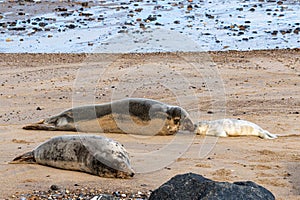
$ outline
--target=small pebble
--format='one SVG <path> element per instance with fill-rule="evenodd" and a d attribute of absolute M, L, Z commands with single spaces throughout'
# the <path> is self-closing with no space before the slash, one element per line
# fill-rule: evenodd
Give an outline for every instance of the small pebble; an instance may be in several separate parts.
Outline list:
<path fill-rule="evenodd" d="M 55 190 L 54 191 L 59 189 L 60 188 L 56 185 L 51 185 L 50 188 L 51 190 Z"/>

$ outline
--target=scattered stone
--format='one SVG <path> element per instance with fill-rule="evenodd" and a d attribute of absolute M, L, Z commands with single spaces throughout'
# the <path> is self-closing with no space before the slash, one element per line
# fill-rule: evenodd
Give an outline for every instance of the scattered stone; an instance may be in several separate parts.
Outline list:
<path fill-rule="evenodd" d="M 39 25 L 40 27 L 44 27 L 48 24 L 44 22 L 40 22 Z"/>
<path fill-rule="evenodd" d="M 59 189 L 60 188 L 56 185 L 51 185 L 50 188 L 51 190 L 55 190 L 54 191 Z"/>
<path fill-rule="evenodd" d="M 69 24 L 65 26 L 68 27 L 66 28 L 72 29 L 76 28 L 76 25 L 74 24 Z"/>
<path fill-rule="evenodd" d="M 181 199 L 195 199 L 225 199 L 238 200 L 242 199 L 253 200 L 275 200 L 274 195 L 269 191 L 263 187 L 251 181 L 228 183 L 230 182 L 217 182 L 206 178 L 200 175 L 192 173 L 177 175 L 162 185 L 151 193 L 149 200 L 155 200 L 162 199 L 166 200 Z"/>
<path fill-rule="evenodd" d="M 27 29 L 24 27 L 14 27 L 12 28 L 8 28 L 8 30 L 15 31 L 24 31 Z"/>
<path fill-rule="evenodd" d="M 55 8 L 54 11 L 59 12 L 63 12 L 67 11 L 67 8 L 63 8 L 57 7 L 59 8 Z"/>
<path fill-rule="evenodd" d="M 300 30 L 300 27 L 299 27 L 295 29 L 294 29 L 293 33 L 295 34 L 299 34 Z"/>
<path fill-rule="evenodd" d="M 194 8 L 193 7 L 192 5 L 188 5 L 187 8 L 188 11 L 190 11 Z"/>
<path fill-rule="evenodd" d="M 279 33 L 277 32 L 279 31 L 275 30 L 270 33 L 274 36 L 275 36 Z"/>
<path fill-rule="evenodd" d="M 143 20 L 145 21 L 149 20 L 150 21 L 156 21 L 157 19 L 156 15 L 150 15 L 146 18 L 148 19 Z"/>
<path fill-rule="evenodd" d="M 278 1 L 277 3 L 278 5 L 282 5 L 284 3 L 282 1 Z"/>
<path fill-rule="evenodd" d="M 144 21 L 149 24 L 146 28 L 155 28 L 152 26 L 166 26 L 167 29 L 174 30 L 178 28 L 185 30 L 199 30 L 200 25 L 204 25 L 207 32 L 213 33 L 215 28 L 218 26 L 214 27 L 203 19 L 197 20 L 199 15 L 186 14 L 197 8 L 203 8 L 202 1 L 198 4 L 194 0 L 189 0 L 185 3 L 181 2 L 161 2 L 157 4 L 158 0 L 148 1 L 137 0 L 126 2 L 117 2 L 112 12 L 105 6 L 103 12 L 93 12 L 98 9 L 92 1 L 76 2 L 59 6 L 51 5 L 50 12 L 53 11 L 56 17 L 43 17 L 39 15 L 32 16 L 31 9 L 28 10 L 25 2 L 40 3 L 40 6 L 45 6 L 43 1 L 37 0 L 27 0 L 23 1 L 14 1 L 23 6 L 22 9 L 18 9 L 12 15 L 14 18 L 0 12 L 0 34 L 18 35 L 17 31 L 24 31 L 23 36 L 30 36 L 38 37 L 42 36 L 38 32 L 47 31 L 60 32 L 69 31 L 68 29 L 94 28 L 100 26 L 107 26 L 112 18 L 116 18 L 116 25 L 123 24 L 119 22 L 126 21 L 125 25 L 145 27 L 145 24 L 135 23 Z M 226 15 L 231 17 L 232 21 L 223 18 L 223 14 L 216 16 L 213 9 L 206 9 L 207 13 L 203 13 L 206 18 L 211 19 L 215 19 L 216 24 L 220 24 L 222 30 L 226 23 L 228 28 L 231 23 L 237 23 L 236 18 L 245 19 L 245 25 L 237 26 L 229 30 L 226 34 L 232 36 L 244 35 L 238 31 L 247 31 L 246 25 L 256 24 L 257 20 L 250 18 L 249 12 L 261 12 L 269 15 L 270 20 L 261 21 L 263 23 L 255 32 L 251 30 L 252 33 L 257 34 L 258 30 L 260 34 L 266 34 L 261 38 L 269 38 L 268 34 L 272 34 L 272 40 L 279 39 L 278 32 L 285 36 L 285 40 L 289 42 L 286 45 L 282 44 L 277 48 L 287 48 L 295 46 L 292 42 L 293 35 L 285 35 L 291 33 L 299 35 L 300 28 L 297 28 L 300 24 L 296 18 L 292 16 L 296 11 L 291 7 L 289 2 L 281 0 L 257 0 L 260 2 L 273 2 L 273 5 L 262 3 L 252 4 L 247 1 L 241 5 L 237 6 L 236 8 Z M 183 16 L 176 16 L 175 20 L 169 21 L 164 19 L 160 22 L 149 23 L 165 17 L 173 11 L 180 11 L 180 9 L 185 9 Z M 269 27 L 276 27 L 278 23 L 283 24 L 283 27 L 292 27 L 292 30 L 277 30 L 272 33 Z M 261 48 L 275 48 L 272 41 Z M 259 40 L 257 36 L 246 35 L 250 41 L 251 38 Z M 109 34 L 115 34 L 118 30 L 113 28 Z M 218 38 L 217 41 L 228 42 L 223 38 Z M 123 11 L 128 14 L 119 14 L 113 12 Z M 235 48 L 234 45 L 225 45 L 230 49 Z M 243 41 L 243 38 L 234 38 L 235 41 Z M 182 27 L 175 27 L 174 24 L 182 24 Z M 45 32 L 45 37 L 54 35 Z M 106 5 L 107 1 L 103 0 L 100 4 Z M 151 5 L 154 12 L 148 12 Z M 212 37 L 207 37 L 207 40 L 216 40 Z M 132 30 L 135 27 L 128 27 L 128 32 Z M 214 1 L 209 1 L 209 5 L 214 5 Z M 218 47 L 211 48 L 223 48 L 219 44 Z M 99 24 L 90 21 L 102 22 Z M 247 48 L 251 49 L 250 42 Z M 126 22 L 132 20 L 132 17 L 134 22 Z M 4 38 L 6 42 L 11 41 Z M 147 16 L 147 12 L 152 15 Z M 25 40 L 31 42 L 26 37 Z M 196 20 L 192 23 L 191 24 L 191 20 Z M 225 3 L 222 9 L 226 7 Z M 140 16 L 146 16 L 146 19 Z M 7 35 L 6 37 L 14 37 Z M 94 13 L 101 13 L 100 15 Z M 6 31 L 12 31 L 11 33 Z"/>
<path fill-rule="evenodd" d="M 299 114 L 299 112 L 297 111 L 293 111 L 295 112 L 289 112 L 292 114 Z"/>
<path fill-rule="evenodd" d="M 83 2 L 80 4 L 84 7 L 88 7 L 88 2 Z"/>
<path fill-rule="evenodd" d="M 14 40 L 10 38 L 6 38 L 6 40 L 4 41 L 8 42 L 12 42 Z"/>
<path fill-rule="evenodd" d="M 39 107 L 37 107 L 36 110 L 43 110 Z"/>
<path fill-rule="evenodd" d="M 214 19 L 215 17 L 213 15 L 209 14 L 206 13 L 205 16 L 210 19 Z"/>
<path fill-rule="evenodd" d="M 46 191 L 33 191 L 32 193 L 26 194 L 21 194 L 17 193 L 11 196 L 15 199 L 37 199 L 35 200 L 42 199 L 64 199 L 97 200 L 108 200 L 129 199 L 146 200 L 149 198 L 150 194 L 149 192 L 143 192 L 139 191 L 132 193 L 134 192 L 124 192 L 118 191 L 112 192 L 106 191 L 108 192 L 104 192 L 100 189 L 98 189 L 86 187 L 79 188 L 77 187 L 73 189 L 61 189 L 56 185 L 51 185 L 50 190 Z"/>
<path fill-rule="evenodd" d="M 79 16 L 85 16 L 86 17 L 93 16 L 93 14 L 91 13 L 81 13 L 83 12 L 79 13 Z"/>

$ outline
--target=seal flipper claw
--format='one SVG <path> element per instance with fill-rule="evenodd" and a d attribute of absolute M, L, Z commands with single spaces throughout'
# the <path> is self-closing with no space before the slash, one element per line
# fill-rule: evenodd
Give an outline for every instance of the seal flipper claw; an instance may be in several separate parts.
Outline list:
<path fill-rule="evenodd" d="M 13 159 L 13 161 L 9 162 L 9 164 L 13 164 L 26 163 L 36 163 L 36 160 L 35 160 L 33 151 L 29 152 L 28 152 Z"/>

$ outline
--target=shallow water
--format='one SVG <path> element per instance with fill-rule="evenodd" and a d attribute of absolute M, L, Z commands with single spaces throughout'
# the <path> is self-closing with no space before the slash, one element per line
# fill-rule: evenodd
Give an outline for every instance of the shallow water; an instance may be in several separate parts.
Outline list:
<path fill-rule="evenodd" d="M 137 51 L 201 51 L 273 49 L 300 48 L 300 1 L 250 0 L 219 0 L 158 1 L 154 0 L 150 1 L 139 0 L 125 1 L 42 1 L 2 1 L 0 3 L 0 52 L 90 52 L 115 51 L 113 46 L 120 45 L 120 51 L 124 48 L 124 52 Z M 151 42 L 143 42 L 144 38 Z M 151 41 L 152 37 L 157 39 Z M 183 44 L 178 46 L 178 42 Z M 196 44 L 191 46 L 188 44 Z"/>

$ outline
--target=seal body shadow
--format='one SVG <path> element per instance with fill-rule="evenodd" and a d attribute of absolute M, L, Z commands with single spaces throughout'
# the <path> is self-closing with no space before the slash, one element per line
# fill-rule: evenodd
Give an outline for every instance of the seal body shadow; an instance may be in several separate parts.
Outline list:
<path fill-rule="evenodd" d="M 35 163 L 62 169 L 80 171 L 103 177 L 118 178 L 128 178 L 133 176 L 134 172 L 130 164 L 129 155 L 123 146 L 119 143 L 113 140 L 101 136 L 87 135 L 66 135 L 55 137 L 43 143 L 33 150 L 15 158 L 10 164 L 25 163 Z"/>
<path fill-rule="evenodd" d="M 89 105 L 71 108 L 59 114 L 43 120 L 37 123 L 24 126 L 24 129 L 38 130 L 63 131 L 97 132 L 114 133 L 119 133 L 151 135 L 170 135 L 174 134 L 181 129 L 183 130 L 194 131 L 194 124 L 186 111 L 182 108 L 178 106 L 172 106 L 155 100 L 139 98 L 129 98 L 121 100 L 103 104 Z"/>

